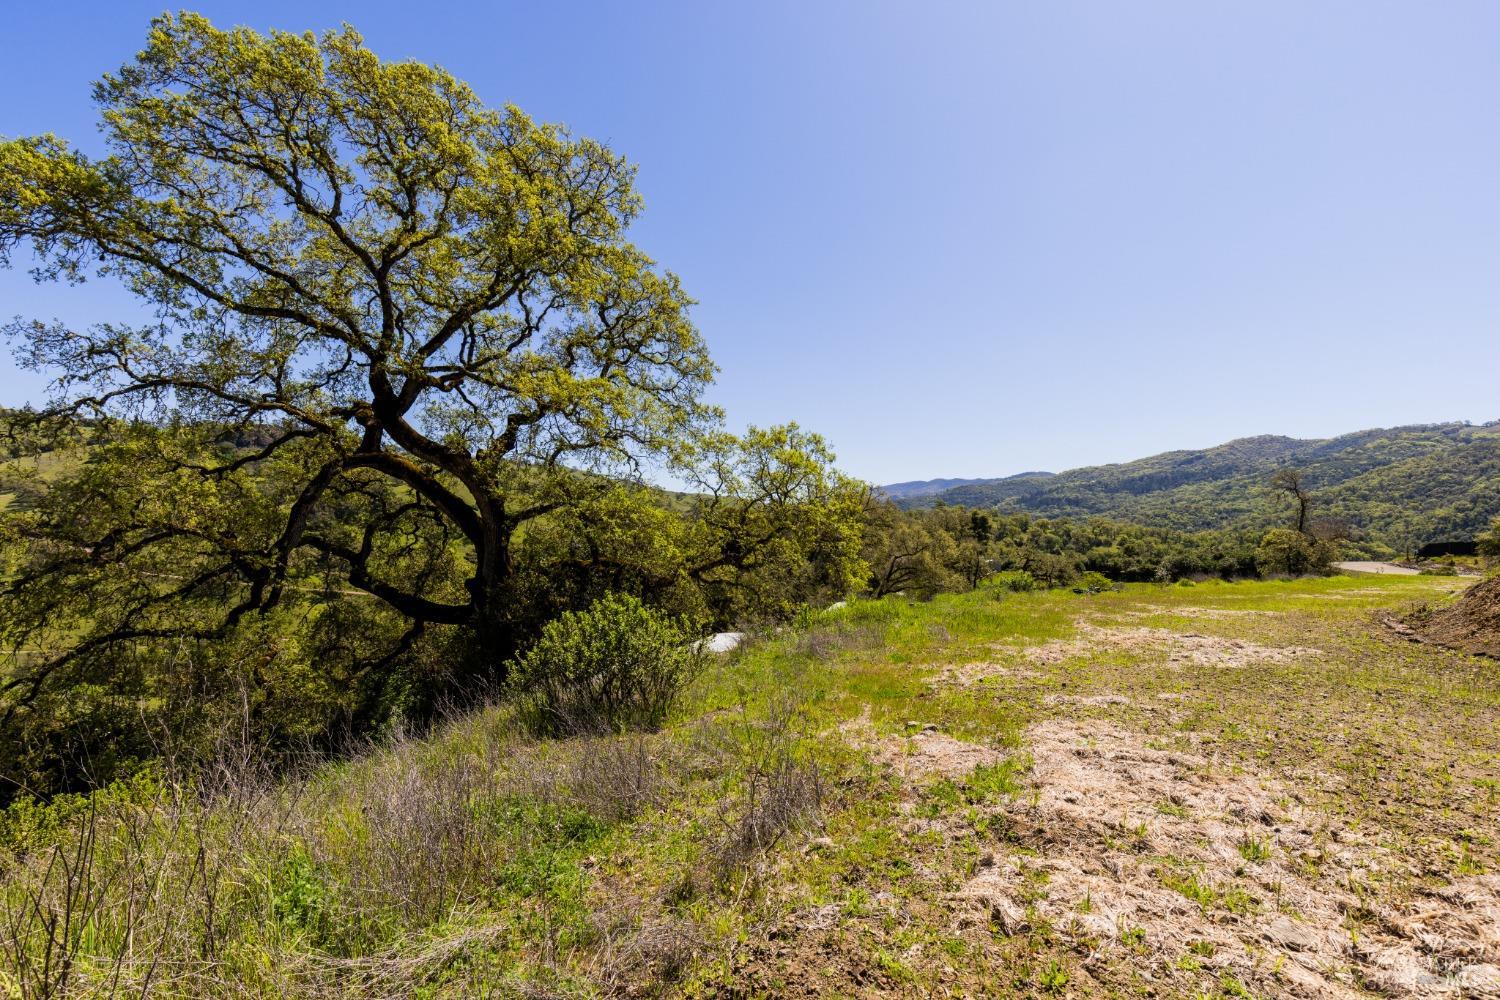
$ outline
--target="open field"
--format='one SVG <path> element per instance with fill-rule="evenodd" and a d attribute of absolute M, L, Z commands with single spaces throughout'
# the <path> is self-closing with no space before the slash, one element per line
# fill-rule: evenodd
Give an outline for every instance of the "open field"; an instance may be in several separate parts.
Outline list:
<path fill-rule="evenodd" d="M 923 602 L 858 602 L 717 661 L 668 730 L 655 736 L 535 743 L 515 736 L 498 708 L 456 722 L 428 740 L 395 740 L 363 758 L 277 785 L 228 766 L 214 795 L 185 795 L 168 780 L 122 788 L 97 806 L 92 853 L 95 909 L 77 943 L 74 983 L 104 993 L 122 982 L 172 995 L 492 995 L 1272 997 L 1495 996 L 1500 987 L 1500 674 L 1494 663 L 1388 637 L 1373 612 L 1448 600 L 1463 583 L 1450 577 L 1368 577 L 1170 587 L 1135 585 L 1103 594 L 978 592 Z M 20 978 L 16 933 L 35 958 L 45 935 L 24 918 L 29 901 L 64 898 L 66 886 L 49 844 L 72 844 L 74 814 L 15 813 L 8 824 L 4 976 Z"/>

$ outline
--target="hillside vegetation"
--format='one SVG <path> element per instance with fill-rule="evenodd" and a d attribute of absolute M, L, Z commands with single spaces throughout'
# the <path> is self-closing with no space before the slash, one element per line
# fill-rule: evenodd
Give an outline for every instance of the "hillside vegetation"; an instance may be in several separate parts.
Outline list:
<path fill-rule="evenodd" d="M 1010 494 L 1009 490 L 1027 491 L 1033 488 L 1034 483 L 1052 476 L 1049 472 L 1025 472 L 1001 479 L 937 479 L 888 484 L 880 487 L 882 493 L 894 500 L 915 500 L 936 496 L 949 491 L 966 488 L 983 487 L 988 494 L 998 497 Z"/>
<path fill-rule="evenodd" d="M 43 281 L 111 275 L 153 311 L 150 327 L 11 322 L 23 362 L 55 376 L 50 409 L 0 414 L 0 997 L 408 997 L 831 996 L 1322 997 L 1495 995 L 1500 989 L 1500 681 L 1491 662 L 1415 640 L 1465 585 L 1457 576 L 1330 577 L 1335 555 L 1362 545 L 1337 518 L 1388 535 L 1468 530 L 1493 514 L 1500 430 L 1445 424 L 1307 443 L 1269 437 L 1122 466 L 951 487 L 942 497 L 985 489 L 992 511 L 944 504 L 904 511 L 840 469 L 825 439 L 795 423 L 733 431 L 706 393 L 716 372 L 680 281 L 630 240 L 642 203 L 623 155 L 510 107 L 491 108 L 439 66 L 381 60 L 350 25 L 323 34 L 226 30 L 188 12 L 155 18 L 140 54 L 94 86 L 103 140 L 96 158 L 49 134 L 0 141 L 0 266 L 33 259 Z M 670 494 L 647 481 L 651 469 L 684 486 Z M 1500 555 L 1500 519 L 1480 549 Z"/>
<path fill-rule="evenodd" d="M 1363 431 L 1321 441 L 1265 436 L 1236 440 L 1210 449 L 1173 451 L 1127 463 L 977 482 L 924 494 L 912 483 L 893 499 L 902 506 L 929 506 L 937 502 L 1070 518 L 1100 515 L 1159 528 L 1198 530 L 1231 527 L 1263 529 L 1284 522 L 1285 504 L 1266 490 L 1266 481 L 1277 469 L 1296 467 L 1317 495 L 1319 514 L 1343 519 L 1369 536 L 1399 550 L 1411 542 L 1474 538 L 1500 510 L 1500 426 L 1451 423 Z"/>
<path fill-rule="evenodd" d="M 1457 581 L 1430 577 L 1332 579 L 1012 594 L 996 587 L 924 601 L 859 601 L 736 653 L 701 674 L 660 733 L 530 739 L 502 706 L 455 720 L 421 741 L 393 735 L 358 758 L 276 780 L 231 735 L 213 768 L 186 776 L 164 766 L 93 796 L 11 808 L 0 828 L 0 988 L 43 997 L 63 979 L 73 995 L 538 997 L 667 996 L 1335 997 L 1492 995 L 1500 986 L 1499 678 L 1488 662 L 1387 636 L 1371 610 L 1447 600 Z"/>
<path fill-rule="evenodd" d="M 136 55 L 94 86 L 100 137 L 86 154 L 55 133 L 0 139 L 0 268 L 25 260 L 58 287 L 107 273 L 152 312 L 151 326 L 79 325 L 20 318 L 3 326 L 23 362 L 53 377 L 49 411 L 6 420 L 0 496 L 9 495 L 0 533 L 0 799 L 85 789 L 194 749 L 235 721 L 263 748 L 340 747 L 399 726 L 423 726 L 475 692 L 517 686 L 510 672 L 553 620 L 622 595 L 702 631 L 750 620 L 775 621 L 843 597 L 860 583 L 861 514 L 869 489 L 840 472 L 824 440 L 792 423 L 732 433 L 705 394 L 716 372 L 680 279 L 631 241 L 642 203 L 628 159 L 602 143 L 532 119 L 513 104 L 494 108 L 440 66 L 379 58 L 351 26 L 317 34 L 218 27 L 195 13 L 156 17 Z M 690 485 L 691 496 L 668 497 L 641 480 L 648 468 Z"/>

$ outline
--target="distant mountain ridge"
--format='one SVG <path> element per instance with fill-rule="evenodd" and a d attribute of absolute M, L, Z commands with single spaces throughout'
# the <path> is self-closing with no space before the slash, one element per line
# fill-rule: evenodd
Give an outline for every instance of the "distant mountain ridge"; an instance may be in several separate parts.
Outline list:
<path fill-rule="evenodd" d="M 894 500 L 909 499 L 932 496 L 954 489 L 972 487 L 987 487 L 1006 482 L 1024 479 L 1045 478 L 1055 475 L 1055 473 L 1037 471 L 1020 473 L 1012 476 L 999 478 L 961 479 L 939 479 L 915 481 L 883 485 L 879 488 L 886 496 Z"/>
<path fill-rule="evenodd" d="M 1130 462 L 1076 469 L 1056 474 L 1029 473 L 926 489 L 945 480 L 896 484 L 900 493 L 884 488 L 900 507 L 918 507 L 941 503 L 1072 518 L 1103 516 L 1155 526 L 1196 530 L 1225 527 L 1263 527 L 1284 521 L 1286 502 L 1266 488 L 1267 479 L 1280 468 L 1298 468 L 1315 494 L 1317 514 L 1342 518 L 1370 536 L 1394 545 L 1409 535 L 1423 541 L 1466 539 L 1484 529 L 1490 518 L 1500 513 L 1500 421 L 1485 424 L 1449 423 L 1366 430 L 1327 439 L 1304 439 L 1267 435 L 1238 439 L 1209 449 L 1172 451 Z"/>

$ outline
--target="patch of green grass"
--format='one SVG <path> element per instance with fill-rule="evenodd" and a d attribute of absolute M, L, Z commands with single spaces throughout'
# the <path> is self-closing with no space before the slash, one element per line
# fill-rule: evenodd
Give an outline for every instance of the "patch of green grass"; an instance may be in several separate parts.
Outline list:
<path fill-rule="evenodd" d="M 964 792 L 969 803 L 984 804 L 1009 800 L 1022 790 L 1021 777 L 1030 769 L 1031 761 L 1024 755 L 1012 756 L 993 764 L 981 764 L 976 766 L 964 783 Z"/>
<path fill-rule="evenodd" d="M 1484 874 L 1486 870 L 1485 865 L 1477 859 L 1467 845 L 1463 845 L 1458 853 L 1459 857 L 1453 868 L 1454 874 L 1460 877 L 1476 876 Z"/>
<path fill-rule="evenodd" d="M 1221 891 L 1220 906 L 1229 912 L 1239 915 L 1246 915 L 1256 912 L 1259 908 L 1258 901 L 1250 893 L 1239 887 L 1230 887 Z"/>
<path fill-rule="evenodd" d="M 1236 1000 L 1255 1000 L 1254 995 L 1241 981 L 1226 970 L 1221 976 L 1219 987 L 1222 996 Z"/>
<path fill-rule="evenodd" d="M 1246 832 L 1238 841 L 1237 847 L 1240 854 L 1248 863 L 1262 863 L 1271 857 L 1271 847 L 1266 839 L 1253 836 Z"/>
<path fill-rule="evenodd" d="M 876 954 L 876 963 L 878 968 L 889 977 L 899 983 L 911 983 L 915 977 L 909 966 L 900 958 L 883 950 L 878 950 Z"/>
<path fill-rule="evenodd" d="M 1204 879 L 1199 870 L 1168 859 L 1158 870 L 1158 876 L 1162 884 L 1195 903 L 1207 914 L 1217 909 L 1222 909 L 1235 914 L 1250 914 L 1259 908 L 1254 897 L 1238 886 L 1219 887 Z"/>
<path fill-rule="evenodd" d="M 1196 873 L 1169 870 L 1163 871 L 1160 877 L 1162 884 L 1197 904 L 1207 913 L 1219 903 L 1220 895 L 1212 886 L 1200 880 Z"/>
<path fill-rule="evenodd" d="M 1044 992 L 1052 994 L 1059 994 L 1066 988 L 1070 980 L 1067 968 L 1060 960 L 1054 959 L 1047 964 L 1041 971 L 1038 978 L 1038 984 Z"/>
<path fill-rule="evenodd" d="M 327 893 L 323 874 L 302 845 L 298 844 L 292 848 L 268 877 L 267 891 L 270 897 L 272 915 L 281 925 L 294 932 L 314 930 L 321 916 Z"/>

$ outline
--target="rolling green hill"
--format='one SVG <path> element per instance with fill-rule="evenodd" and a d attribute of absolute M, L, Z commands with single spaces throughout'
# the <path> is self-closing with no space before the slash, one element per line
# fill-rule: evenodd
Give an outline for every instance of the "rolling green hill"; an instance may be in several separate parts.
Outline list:
<path fill-rule="evenodd" d="M 1193 530 L 1226 527 L 1260 527 L 1278 523 L 1286 517 L 1286 502 L 1266 488 L 1268 477 L 1281 468 L 1298 468 L 1316 496 L 1315 515 L 1342 518 L 1373 539 L 1398 547 L 1411 540 L 1420 542 L 1473 537 L 1500 511 L 1500 421 L 1479 426 L 1454 423 L 1367 430 L 1320 441 L 1268 436 L 1240 439 L 1206 450 L 1173 451 L 1127 463 L 1077 469 L 1050 476 L 1029 474 L 998 480 L 983 480 L 927 494 L 904 483 L 910 495 L 894 498 L 902 507 L 929 506 L 936 502 L 1072 518 L 1100 515 L 1155 526 Z"/>
<path fill-rule="evenodd" d="M 961 489 L 984 488 L 990 495 L 1012 495 L 1005 491 L 1014 491 L 1018 494 L 1028 492 L 1033 481 L 1045 480 L 1055 474 L 1039 471 L 1022 473 L 1002 478 L 964 479 L 940 479 L 887 484 L 879 488 L 888 497 L 899 502 L 932 497 L 938 494 Z"/>

